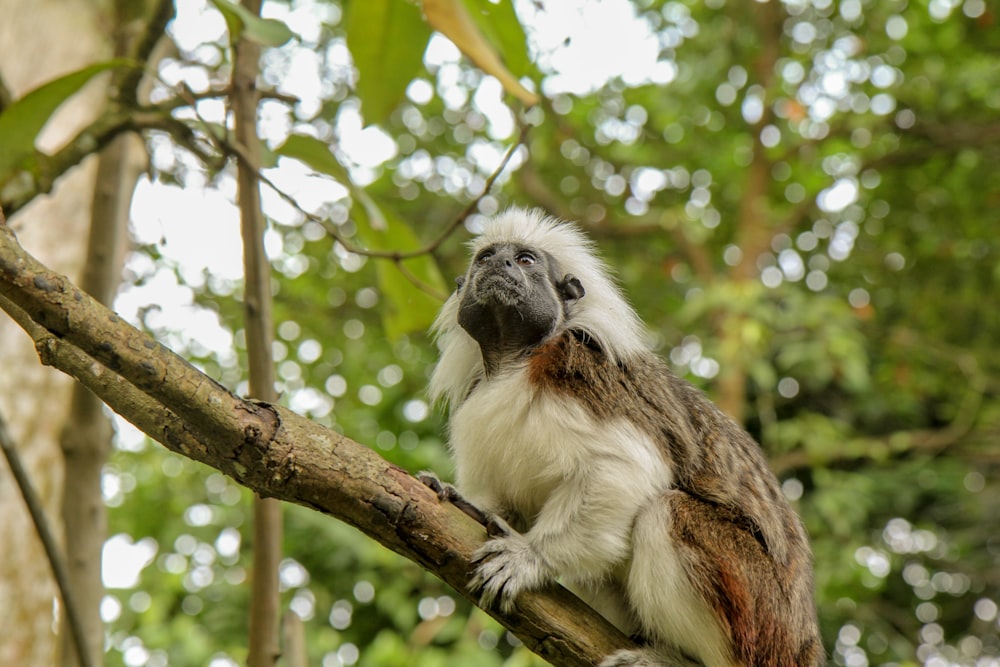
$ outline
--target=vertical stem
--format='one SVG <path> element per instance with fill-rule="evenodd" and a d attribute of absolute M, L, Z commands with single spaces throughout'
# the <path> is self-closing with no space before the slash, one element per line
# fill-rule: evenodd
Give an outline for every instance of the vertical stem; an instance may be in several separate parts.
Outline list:
<path fill-rule="evenodd" d="M 732 268 L 729 278 L 738 284 L 758 279 L 759 271 L 756 264 L 759 256 L 768 250 L 774 233 L 772 215 L 768 200 L 772 163 L 761 140 L 761 130 L 774 119 L 770 102 L 765 96 L 764 110 L 759 120 L 748 128 L 752 135 L 753 148 L 752 159 L 747 171 L 743 194 L 739 209 L 735 242 L 742 252 L 742 261 Z M 721 409 L 739 422 L 743 422 L 747 400 L 747 354 L 742 345 L 745 317 L 741 314 L 732 314 L 721 318 L 717 328 L 723 354 L 720 360 L 722 369 L 716 385 L 716 400 Z M 780 52 L 782 12 L 777 3 L 769 2 L 744 9 L 752 13 L 761 46 L 753 61 L 752 71 L 757 83 L 768 93 L 773 85 L 776 65 Z"/>
<path fill-rule="evenodd" d="M 271 310 L 270 269 L 263 243 L 265 223 L 261 207 L 257 170 L 260 152 L 256 128 L 259 95 L 256 87 L 260 50 L 255 43 L 242 39 L 234 44 L 234 64 L 231 99 L 234 118 L 236 143 L 241 147 L 243 159 L 238 160 L 238 193 L 244 254 L 245 286 L 244 290 L 245 322 L 251 396 L 266 402 L 277 402 L 272 352 L 273 328 Z M 255 496 L 251 608 L 249 623 L 249 649 L 248 664 L 252 667 L 270 667 L 276 664 L 279 654 L 278 637 L 279 617 L 278 572 L 281 556 L 282 527 L 280 502 Z M 256 14 L 260 13 L 261 0 L 244 0 L 243 5 Z"/>
<path fill-rule="evenodd" d="M 308 667 L 308 657 L 305 625 L 301 618 L 293 610 L 288 610 L 283 617 L 281 631 L 283 652 L 282 656 L 283 664 L 287 667 Z"/>

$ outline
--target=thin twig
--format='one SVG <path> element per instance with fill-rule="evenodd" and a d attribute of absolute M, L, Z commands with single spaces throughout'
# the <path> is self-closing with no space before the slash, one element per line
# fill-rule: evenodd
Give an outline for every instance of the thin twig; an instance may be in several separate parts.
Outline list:
<path fill-rule="evenodd" d="M 407 279 L 419 289 L 435 298 L 443 301 L 446 297 L 420 279 L 410 271 L 403 268 L 402 261 L 430 254 L 439 248 L 467 219 L 476 209 L 481 201 L 492 189 L 495 182 L 503 172 L 518 148 L 525 143 L 529 125 L 523 125 L 519 134 L 517 141 L 510 146 L 499 164 L 486 180 L 483 189 L 437 237 L 427 244 L 417 249 L 408 251 L 367 249 L 358 246 L 343 236 L 337 226 L 327 219 L 306 210 L 289 194 L 284 191 L 262 172 L 242 147 L 222 139 L 210 133 L 208 135 L 224 153 L 235 156 L 237 160 L 252 167 L 256 172 L 260 182 L 268 186 L 283 200 L 301 213 L 308 220 L 323 226 L 334 240 L 339 243 L 347 252 L 376 259 L 385 259 L 393 261 Z"/>
<path fill-rule="evenodd" d="M 1 414 L 0 416 L 0 448 L 2 448 L 9 467 L 25 503 L 48 558 L 66 613 L 66 617 L 81 667 L 95 667 L 90 653 L 78 608 L 71 592 L 68 571 L 63 555 L 51 530 L 41 502 L 22 463 L 15 445 Z M 0 211 L 0 224 L 4 224 L 2 216 Z"/>
<path fill-rule="evenodd" d="M 344 238 L 337 227 L 325 219 L 302 208 L 294 198 L 279 187 L 258 169 L 258 176 L 262 182 L 273 190 L 282 199 L 304 215 L 308 220 L 322 225 L 336 241 L 340 243 L 347 252 L 376 259 L 386 259 L 397 261 L 415 258 L 432 253 L 475 211 L 479 203 L 491 190 L 495 182 L 503 172 L 518 148 L 525 143 L 528 126 L 524 126 L 519 134 L 517 141 L 510 146 L 498 166 L 485 182 L 483 191 L 472 200 L 466 207 L 435 239 L 420 248 L 410 251 L 365 249 Z M 242 161 L 252 164 L 241 148 L 212 136 L 222 149 Z"/>
<path fill-rule="evenodd" d="M 432 286 L 421 279 L 406 266 L 403 260 L 397 260 L 393 262 L 402 275 L 416 287 L 427 294 L 439 301 L 445 301 L 449 295 L 440 292 Z"/>
<path fill-rule="evenodd" d="M 424 246 L 413 251 L 391 251 L 369 250 L 356 247 L 338 236 L 336 238 L 349 252 L 374 258 L 390 259 L 396 262 L 429 254 L 438 249 L 444 241 L 474 213 L 483 197 L 490 193 L 495 182 L 503 172 L 518 148 L 525 143 L 529 126 L 524 124 L 519 135 L 517 141 L 510 146 L 499 164 L 492 174 L 487 178 L 482 192 L 472 200 L 454 220 L 433 240 Z"/>

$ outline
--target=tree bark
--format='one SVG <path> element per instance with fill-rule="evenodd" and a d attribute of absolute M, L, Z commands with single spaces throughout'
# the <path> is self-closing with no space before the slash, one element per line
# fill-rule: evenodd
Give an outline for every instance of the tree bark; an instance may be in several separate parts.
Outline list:
<path fill-rule="evenodd" d="M 370 449 L 278 406 L 242 400 L 164 347 L 119 318 L 74 286 L 68 279 L 45 268 L 19 246 L 10 228 L 0 225 L 0 304 L 33 338 L 42 362 L 70 373 L 125 418 L 166 447 L 223 472 L 259 494 L 303 505 L 345 521 L 384 545 L 429 569 L 475 603 L 467 589 L 472 551 L 485 539 L 485 530 L 452 505 L 440 502 L 437 496 L 407 472 L 381 458 Z M 631 647 L 629 640 L 569 592 L 555 585 L 521 596 L 514 615 L 487 610 L 535 652 L 556 665 L 592 665 L 614 650 Z"/>

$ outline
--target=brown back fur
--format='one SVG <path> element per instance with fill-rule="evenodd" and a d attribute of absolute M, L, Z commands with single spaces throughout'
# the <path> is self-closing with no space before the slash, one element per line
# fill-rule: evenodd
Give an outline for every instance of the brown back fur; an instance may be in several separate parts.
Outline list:
<path fill-rule="evenodd" d="M 694 387 L 673 375 L 664 362 L 649 352 L 613 363 L 584 333 L 566 331 L 551 338 L 529 355 L 529 378 L 536 388 L 574 397 L 599 419 L 625 418 L 644 430 L 658 445 L 674 476 L 673 488 L 663 499 L 671 505 L 674 539 L 702 595 L 730 632 L 735 657 L 746 667 L 802 667 L 822 665 L 825 661 L 818 633 L 813 602 L 810 553 L 804 529 L 783 494 L 760 449 L 754 440 Z"/>

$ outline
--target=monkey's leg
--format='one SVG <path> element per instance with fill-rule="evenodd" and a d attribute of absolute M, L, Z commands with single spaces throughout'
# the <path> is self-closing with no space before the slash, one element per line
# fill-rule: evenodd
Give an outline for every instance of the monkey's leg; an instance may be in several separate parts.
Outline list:
<path fill-rule="evenodd" d="M 685 654 L 699 657 L 707 667 L 816 667 L 826 662 L 815 623 L 807 554 L 800 554 L 781 564 L 769 553 L 759 533 L 739 513 L 675 490 L 664 493 L 653 506 L 638 516 L 634 533 L 634 563 L 629 575 L 629 591 L 642 622 L 644 634 L 667 645 L 679 646 Z M 673 586 L 653 588 L 652 583 L 665 577 L 675 577 Z M 642 587 L 648 587 L 651 593 L 642 595 Z M 693 626 L 689 619 L 703 619 Z"/>
<path fill-rule="evenodd" d="M 689 656 L 707 667 L 735 667 L 743 665 L 777 666 L 794 664 L 769 659 L 775 655 L 770 646 L 784 641 L 779 608 L 773 609 L 766 599 L 778 588 L 776 566 L 753 534 L 722 509 L 676 489 L 664 493 L 638 514 L 633 532 L 633 557 L 626 584 L 630 600 L 640 621 L 643 634 L 652 640 L 651 655 L 663 655 L 662 662 L 627 662 L 624 655 L 617 663 L 612 655 L 605 667 L 624 665 L 691 664 L 677 661 Z"/>
<path fill-rule="evenodd" d="M 513 532 L 503 519 L 493 513 L 480 509 L 464 498 L 454 485 L 442 481 L 435 473 L 428 471 L 422 471 L 417 474 L 417 478 L 437 494 L 440 500 L 450 502 L 476 521 L 486 527 L 488 536 L 495 537 L 507 535 Z"/>

